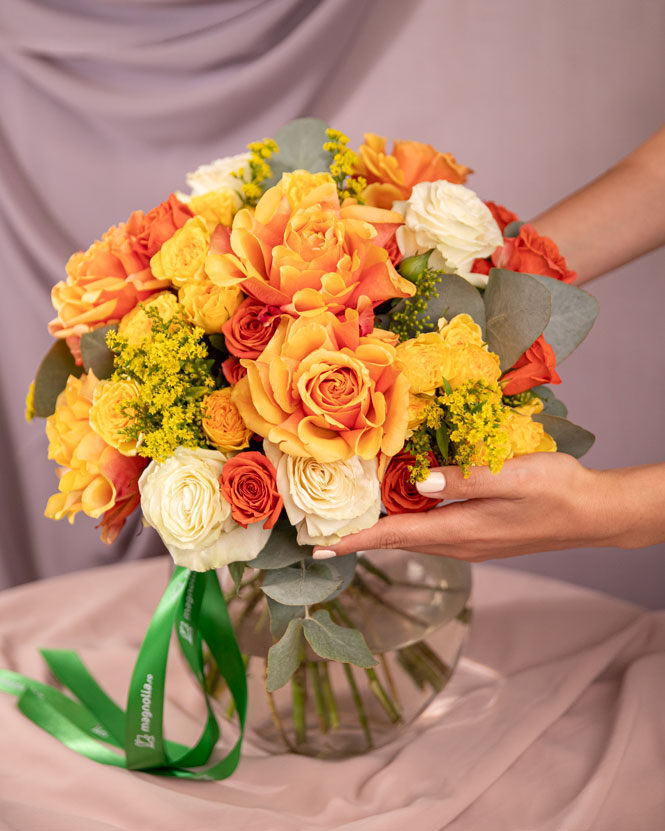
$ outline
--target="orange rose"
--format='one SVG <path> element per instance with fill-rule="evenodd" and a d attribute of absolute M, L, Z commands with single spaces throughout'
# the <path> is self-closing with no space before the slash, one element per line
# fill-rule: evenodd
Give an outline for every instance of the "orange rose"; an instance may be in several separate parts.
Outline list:
<path fill-rule="evenodd" d="M 236 384 L 239 380 L 247 374 L 246 368 L 241 365 L 237 357 L 232 356 L 222 362 L 221 367 L 226 381 L 232 386 Z"/>
<path fill-rule="evenodd" d="M 228 322 L 223 325 L 222 329 L 229 352 L 237 357 L 255 359 L 261 354 L 275 332 L 280 320 L 279 310 L 270 308 L 252 298 L 245 298 Z"/>
<path fill-rule="evenodd" d="M 369 184 L 363 194 L 366 204 L 381 208 L 390 208 L 394 201 L 408 199 L 415 184 L 426 181 L 446 180 L 456 184 L 463 184 L 472 170 L 464 165 L 459 164 L 451 154 L 438 152 L 431 145 L 412 141 L 395 141 L 392 154 L 385 154 L 386 138 L 373 134 L 364 134 L 365 142 L 358 149 L 359 162 L 353 173 L 365 178 Z"/>
<path fill-rule="evenodd" d="M 391 459 L 386 471 L 381 486 L 381 496 L 388 515 L 412 512 L 423 512 L 435 507 L 439 500 L 422 495 L 410 480 L 410 466 L 414 465 L 415 459 L 410 453 L 403 451 Z M 438 463 L 434 455 L 430 452 L 428 455 L 430 466 L 436 467 Z"/>
<path fill-rule="evenodd" d="M 501 384 L 504 395 L 512 395 L 520 393 L 542 384 L 558 384 L 562 382 L 556 371 L 556 360 L 553 350 L 541 334 L 534 343 L 523 354 L 509 371 L 503 376 Z"/>
<path fill-rule="evenodd" d="M 126 518 L 139 503 L 138 478 L 149 461 L 138 456 L 126 457 L 106 443 L 91 427 L 89 417 L 95 390 L 99 382 L 92 372 L 79 378 L 70 375 L 65 390 L 58 396 L 55 413 L 47 419 L 46 430 L 49 441 L 49 458 L 53 459 L 61 466 L 59 492 L 49 498 L 45 512 L 47 518 L 60 519 L 66 516 L 72 523 L 76 514 L 81 511 L 94 518 L 102 517 L 102 541 L 110 544 L 118 535 Z"/>
<path fill-rule="evenodd" d="M 223 286 L 241 283 L 243 291 L 262 303 L 294 316 L 314 316 L 325 310 L 340 315 L 346 308 L 361 309 L 365 301 L 373 307 L 387 299 L 413 296 L 416 287 L 397 273 L 381 242 L 403 221 L 400 214 L 355 204 L 352 199 L 340 208 L 336 187 L 331 180 L 317 185 L 313 176 L 309 190 L 304 186 L 305 178 L 302 174 L 297 190 L 281 184 L 266 191 L 254 210 L 240 210 L 234 219 L 230 241 L 233 254 L 209 254 L 205 270 L 212 281 Z M 289 199 L 295 195 L 303 197 L 293 206 Z"/>
<path fill-rule="evenodd" d="M 491 201 L 486 201 L 485 204 L 490 210 L 502 233 L 509 224 L 515 221 L 519 221 L 518 215 L 501 205 Z"/>
<path fill-rule="evenodd" d="M 366 460 L 376 457 L 380 450 L 390 457 L 402 447 L 408 419 L 408 381 L 395 366 L 395 336 L 377 329 L 366 337 L 361 335 L 358 313 L 348 309 L 343 323 L 330 313 L 323 313 L 314 318 L 283 318 L 271 342 L 256 361 L 242 360 L 248 374 L 234 388 L 233 397 L 247 426 L 256 433 L 276 444 L 288 455 L 310 457 L 321 463 L 350 459 L 355 454 Z"/>
<path fill-rule="evenodd" d="M 156 280 L 150 271 L 147 258 L 136 254 L 125 225 L 109 228 L 100 241 L 93 243 L 86 252 L 79 251 L 70 257 L 66 267 L 68 278 L 56 284 L 52 290 L 52 303 L 59 315 L 49 323 L 49 331 L 54 337 L 66 339 L 76 337 L 103 325 L 116 322 L 138 304 L 155 292 L 170 285 L 169 281 Z"/>
<path fill-rule="evenodd" d="M 204 415 L 202 421 L 203 430 L 210 443 L 216 447 L 220 452 L 227 453 L 240 450 L 248 446 L 252 433 L 245 424 L 236 405 L 232 400 L 232 388 L 222 388 L 205 397 L 202 406 Z"/>
<path fill-rule="evenodd" d="M 283 501 L 277 489 L 275 469 L 272 464 L 263 454 L 253 451 L 241 453 L 225 462 L 220 481 L 222 495 L 231 506 L 232 518 L 245 529 L 249 524 L 266 520 L 263 527 L 270 530 L 275 524 L 283 508 Z"/>
<path fill-rule="evenodd" d="M 541 237 L 530 224 L 525 224 L 520 228 L 519 235 L 515 238 L 504 239 L 504 244 L 493 253 L 491 259 L 494 266 L 522 273 L 543 275 L 557 279 L 570 284 L 578 278 L 576 272 L 569 270 L 565 260 L 552 240 L 546 237 Z"/>
<path fill-rule="evenodd" d="M 188 219 L 193 216 L 192 211 L 172 193 L 165 202 L 161 203 L 144 215 L 142 211 L 134 211 L 127 222 L 127 231 L 131 240 L 133 251 L 138 255 L 149 260 L 161 247 L 164 242 L 172 237 L 176 230 L 182 227 Z"/>

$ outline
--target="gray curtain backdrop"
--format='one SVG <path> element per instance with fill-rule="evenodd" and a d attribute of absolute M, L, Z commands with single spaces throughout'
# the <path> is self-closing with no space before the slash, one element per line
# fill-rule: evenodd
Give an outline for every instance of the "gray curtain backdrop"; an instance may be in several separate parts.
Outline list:
<path fill-rule="evenodd" d="M 360 142 L 363 131 L 430 142 L 478 171 L 467 183 L 483 197 L 502 202 L 526 219 L 598 174 L 659 127 L 665 116 L 665 4 L 658 0 L 471 0 L 133 0 L 2 0 L 0 7 L 0 253 L 0 437 L 2 457 L 0 508 L 0 587 L 114 561 L 162 553 L 156 534 L 132 521 L 112 547 L 103 546 L 92 521 L 79 514 L 74 527 L 42 518 L 45 502 L 58 487 L 53 464 L 47 461 L 43 423 L 22 421 L 26 388 L 50 342 L 45 323 L 52 317 L 49 288 L 63 276 L 66 259 L 137 208 L 147 210 L 184 183 L 185 172 L 220 156 L 241 152 L 248 141 L 273 134 L 286 120 L 303 115 L 322 116 Z M 601 318 L 583 346 L 559 368 L 571 419 L 593 430 L 599 438 L 586 463 L 602 468 L 664 460 L 665 354 L 662 345 L 665 256 L 661 250 L 589 286 L 601 302 Z M 637 551 L 602 549 L 540 554 L 503 561 L 504 566 L 537 571 L 599 588 L 656 607 L 665 603 L 665 545 Z"/>

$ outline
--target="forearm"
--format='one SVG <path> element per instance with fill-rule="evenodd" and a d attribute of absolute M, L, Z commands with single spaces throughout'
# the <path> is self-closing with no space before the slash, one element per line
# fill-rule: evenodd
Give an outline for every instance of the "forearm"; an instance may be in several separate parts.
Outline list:
<path fill-rule="evenodd" d="M 607 523 L 608 534 L 607 538 L 598 540 L 597 545 L 609 544 L 624 548 L 636 548 L 651 545 L 665 541 L 665 463 L 602 471 L 597 472 L 599 485 L 598 492 L 598 507 L 601 520 Z"/>
<path fill-rule="evenodd" d="M 532 220 L 538 232 L 555 240 L 570 267 L 578 272 L 578 283 L 582 283 L 620 266 L 665 243 L 665 128 L 662 128 L 632 153 L 597 179 Z"/>

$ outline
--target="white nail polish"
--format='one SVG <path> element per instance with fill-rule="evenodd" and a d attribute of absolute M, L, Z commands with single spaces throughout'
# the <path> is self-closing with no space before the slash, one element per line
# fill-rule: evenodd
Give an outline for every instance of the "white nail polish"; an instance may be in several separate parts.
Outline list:
<path fill-rule="evenodd" d="M 337 556 L 335 551 L 323 549 L 315 552 L 312 555 L 314 559 L 321 560 L 332 558 Z"/>
<path fill-rule="evenodd" d="M 437 493 L 444 490 L 446 484 L 446 480 L 444 474 L 440 472 L 431 472 L 425 480 L 416 482 L 415 485 L 420 494 L 427 495 L 433 493 Z"/>

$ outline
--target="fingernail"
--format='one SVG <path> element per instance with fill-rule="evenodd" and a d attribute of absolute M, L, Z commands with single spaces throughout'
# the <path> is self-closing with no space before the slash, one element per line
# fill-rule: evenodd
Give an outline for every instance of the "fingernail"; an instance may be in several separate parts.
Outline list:
<path fill-rule="evenodd" d="M 322 550 L 315 551 L 312 555 L 314 559 L 321 560 L 332 558 L 336 556 L 336 552 L 331 550 L 321 549 Z"/>
<path fill-rule="evenodd" d="M 421 494 L 426 495 L 444 490 L 446 484 L 446 480 L 444 474 L 440 472 L 433 472 L 428 475 L 426 479 L 415 483 L 417 489 Z"/>

